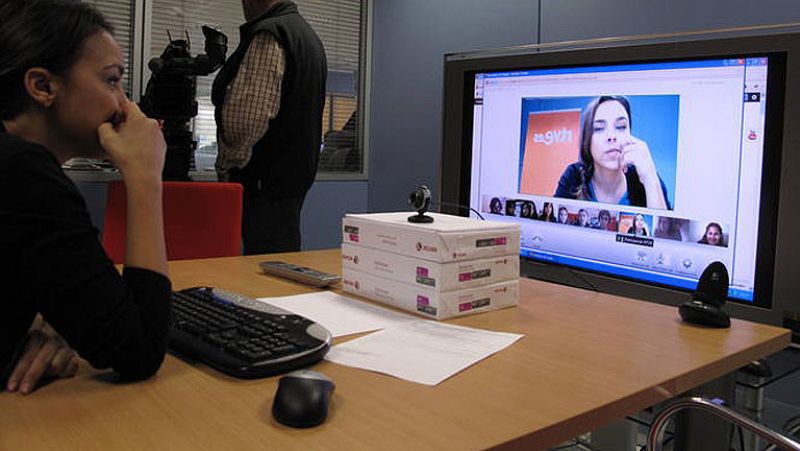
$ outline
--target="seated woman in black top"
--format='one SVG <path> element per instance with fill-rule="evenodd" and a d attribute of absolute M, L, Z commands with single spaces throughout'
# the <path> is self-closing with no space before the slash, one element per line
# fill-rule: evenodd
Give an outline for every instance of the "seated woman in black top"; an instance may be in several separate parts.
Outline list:
<path fill-rule="evenodd" d="M 569 165 L 561 176 L 554 197 L 577 199 L 606 203 L 665 209 L 670 209 L 666 187 L 657 172 L 647 144 L 630 133 L 632 119 L 629 101 L 623 96 L 601 96 L 589 103 L 582 115 L 580 150 L 580 161 Z"/>
<path fill-rule="evenodd" d="M 0 283 L 3 287 L 3 313 L 0 317 L 0 378 L 6 390 L 29 393 L 42 376 L 70 376 L 78 369 L 75 352 L 96 368 L 112 368 L 126 378 L 146 378 L 158 371 L 165 354 L 170 308 L 161 201 L 161 176 L 166 147 L 158 122 L 145 117 L 126 97 L 121 86 L 124 58 L 107 22 L 92 6 L 72 0 L 5 0 L 0 5 L 0 218 Z M 125 267 L 121 276 L 103 250 L 81 194 L 61 169 L 62 162 L 74 157 L 94 157 L 106 155 L 118 167 L 127 186 L 127 247 Z"/>

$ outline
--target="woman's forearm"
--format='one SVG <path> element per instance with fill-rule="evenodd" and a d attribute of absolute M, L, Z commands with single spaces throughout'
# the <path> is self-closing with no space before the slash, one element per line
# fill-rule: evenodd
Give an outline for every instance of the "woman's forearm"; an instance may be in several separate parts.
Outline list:
<path fill-rule="evenodd" d="M 166 250 L 164 235 L 162 197 L 162 185 L 160 179 L 152 180 L 126 180 L 127 208 L 127 228 L 125 265 L 148 269 L 167 275 Z"/>

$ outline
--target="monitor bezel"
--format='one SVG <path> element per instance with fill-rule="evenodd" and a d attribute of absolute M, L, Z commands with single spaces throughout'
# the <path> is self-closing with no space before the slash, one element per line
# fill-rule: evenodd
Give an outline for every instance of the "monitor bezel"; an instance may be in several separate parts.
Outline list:
<path fill-rule="evenodd" d="M 783 123 L 787 110 L 786 97 L 787 53 L 800 53 L 798 44 L 786 46 L 779 42 L 796 41 L 799 34 L 791 34 L 795 39 L 785 39 L 787 34 L 687 41 L 673 41 L 650 44 L 577 49 L 518 51 L 501 50 L 498 55 L 481 53 L 477 55 L 454 54 L 445 56 L 445 69 L 443 149 L 441 171 L 442 180 L 440 194 L 442 205 L 469 205 L 472 161 L 472 115 L 464 113 L 472 111 L 475 74 L 509 71 L 663 62 L 769 56 L 764 148 L 754 295 L 753 302 L 732 298 L 728 300 L 748 308 L 754 307 L 768 311 L 773 308 L 778 220 L 782 149 L 786 137 Z M 522 261 L 522 273 L 526 276 L 671 304 L 681 302 L 690 290 L 549 262 L 544 262 L 524 257 Z M 464 209 L 449 207 L 442 210 L 457 214 L 466 214 Z M 761 320 L 776 322 L 773 314 Z M 459 183 L 446 183 L 454 179 Z"/>

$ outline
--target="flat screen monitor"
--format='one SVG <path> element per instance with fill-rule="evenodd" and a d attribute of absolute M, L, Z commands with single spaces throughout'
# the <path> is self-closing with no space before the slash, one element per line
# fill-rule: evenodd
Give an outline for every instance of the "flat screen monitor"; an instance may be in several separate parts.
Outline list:
<path fill-rule="evenodd" d="M 785 139 L 796 140 L 795 136 L 784 136 L 787 119 L 787 59 L 800 57 L 795 34 L 622 47 L 485 56 L 450 55 L 446 60 L 444 152 L 442 166 L 442 205 L 468 205 L 487 219 L 518 223 L 521 227 L 521 255 L 531 275 L 596 288 L 604 280 L 667 289 L 677 293 L 693 291 L 703 270 L 713 261 L 724 262 L 730 276 L 729 301 L 769 309 L 773 299 L 781 167 Z"/>

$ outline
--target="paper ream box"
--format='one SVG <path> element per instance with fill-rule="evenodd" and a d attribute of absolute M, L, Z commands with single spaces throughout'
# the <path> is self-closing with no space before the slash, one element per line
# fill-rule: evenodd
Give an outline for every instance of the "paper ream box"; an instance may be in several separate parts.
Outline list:
<path fill-rule="evenodd" d="M 443 263 L 382 251 L 362 246 L 342 244 L 342 263 L 343 267 L 390 279 L 439 291 L 447 291 L 493 284 L 498 282 L 518 279 L 520 275 L 520 266 L 518 254 L 471 260 Z"/>
<path fill-rule="evenodd" d="M 439 320 L 476 313 L 484 312 L 517 305 L 519 294 L 519 279 L 478 287 L 442 292 L 364 273 L 345 267 L 343 271 L 342 285 L 345 291 L 430 318 Z"/>
<path fill-rule="evenodd" d="M 343 219 L 343 243 L 364 246 L 383 251 L 439 262 L 450 262 L 520 254 L 520 228 L 518 224 L 480 220 L 463 217 L 432 213 L 427 214 L 434 218 L 434 222 L 429 224 L 408 222 L 407 218 L 415 214 L 411 212 L 360 214 L 347 214 Z"/>

